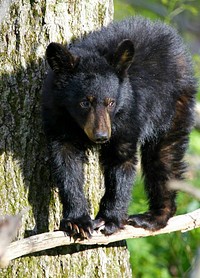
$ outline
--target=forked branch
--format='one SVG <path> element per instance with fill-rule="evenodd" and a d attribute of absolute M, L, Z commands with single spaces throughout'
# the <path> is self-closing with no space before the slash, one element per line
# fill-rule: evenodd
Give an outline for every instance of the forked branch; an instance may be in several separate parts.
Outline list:
<path fill-rule="evenodd" d="M 131 226 L 127 225 L 124 229 L 115 234 L 108 236 L 103 235 L 100 231 L 93 233 L 92 239 L 76 241 L 76 244 L 91 245 L 106 245 L 110 243 L 126 239 L 153 236 L 160 234 L 169 233 L 177 231 L 185 232 L 200 227 L 200 209 L 196 210 L 187 214 L 176 216 L 170 219 L 167 226 L 159 231 L 153 232 L 148 231 L 141 228 L 135 228 Z M 51 232 L 40 234 L 11 243 L 6 249 L 5 253 L 0 257 L 0 263 L 2 267 L 7 266 L 11 260 L 26 255 L 44 250 L 66 245 L 74 244 L 74 240 L 61 231 L 54 231 L 56 232 Z"/>

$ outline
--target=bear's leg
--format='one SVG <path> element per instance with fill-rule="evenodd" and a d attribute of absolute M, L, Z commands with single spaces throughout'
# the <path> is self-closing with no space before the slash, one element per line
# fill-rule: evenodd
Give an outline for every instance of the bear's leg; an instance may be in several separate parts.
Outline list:
<path fill-rule="evenodd" d="M 99 228 L 103 223 L 104 227 L 103 233 L 107 235 L 111 234 L 122 228 L 126 223 L 128 218 L 127 213 L 128 206 L 131 196 L 131 189 L 134 181 L 135 173 L 135 167 L 137 160 L 135 157 L 136 149 L 135 147 L 131 147 L 129 143 L 127 145 L 126 143 L 119 146 L 105 150 L 104 154 L 102 156 L 103 163 L 104 167 L 105 189 L 105 193 L 100 203 L 100 208 L 98 213 L 94 222 L 94 228 Z"/>
<path fill-rule="evenodd" d="M 176 159 L 176 155 L 178 156 L 181 154 L 172 149 L 172 145 L 166 145 L 160 142 L 158 145 L 154 146 L 149 143 L 144 144 L 141 149 L 142 155 L 142 164 L 144 177 L 144 181 L 146 190 L 148 196 L 149 204 L 149 211 L 143 214 L 133 215 L 129 216 L 128 224 L 132 225 L 136 227 L 141 227 L 150 230 L 154 231 L 166 226 L 168 219 L 173 216 L 176 210 L 175 199 L 175 192 L 168 189 L 167 185 L 171 177 L 172 178 L 180 178 L 182 172 L 184 168 L 182 162 Z M 178 142 L 174 146 L 179 149 Z"/>
<path fill-rule="evenodd" d="M 175 201 L 176 193 L 168 188 L 168 184 L 171 179 L 181 179 L 185 170 L 185 165 L 182 160 L 188 145 L 188 139 L 193 121 L 192 108 L 193 104 L 192 99 L 190 104 L 190 98 L 183 96 L 177 103 L 176 114 L 171 129 L 167 134 L 162 136 L 157 142 L 153 141 L 146 142 L 141 148 L 142 162 L 145 186 L 147 192 L 149 203 L 149 211 L 143 214 L 129 216 L 128 224 L 154 231 L 166 226 L 168 219 L 174 215 L 176 210 L 176 206 Z"/>
<path fill-rule="evenodd" d="M 59 193 L 61 201 L 63 205 L 63 220 L 62 218 L 60 229 L 65 231 L 71 236 L 79 237 L 84 238 L 90 237 L 92 230 L 92 221 L 88 213 L 88 209 L 87 202 L 84 195 L 83 190 L 84 177 L 83 166 L 84 161 L 86 161 L 86 158 L 84 150 L 77 149 L 76 147 L 69 143 L 63 143 L 55 141 L 50 144 L 50 148 L 54 178 L 57 185 L 59 189 Z"/>

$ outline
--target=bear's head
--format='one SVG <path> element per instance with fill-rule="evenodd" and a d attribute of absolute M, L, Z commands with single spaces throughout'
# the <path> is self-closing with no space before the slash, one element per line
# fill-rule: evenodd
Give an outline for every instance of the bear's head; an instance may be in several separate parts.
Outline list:
<path fill-rule="evenodd" d="M 116 114 L 119 114 L 125 104 L 127 105 L 130 88 L 127 72 L 133 60 L 134 52 L 134 48 L 133 43 L 129 40 L 123 40 L 112 53 L 108 53 L 101 55 L 95 50 L 92 52 L 85 49 L 75 48 L 70 52 L 67 47 L 57 43 L 52 43 L 47 47 L 46 54 L 47 60 L 53 72 L 54 95 L 57 100 L 67 111 L 84 131 L 90 140 L 96 143 L 104 143 L 110 139 L 112 131 L 112 124 Z"/>

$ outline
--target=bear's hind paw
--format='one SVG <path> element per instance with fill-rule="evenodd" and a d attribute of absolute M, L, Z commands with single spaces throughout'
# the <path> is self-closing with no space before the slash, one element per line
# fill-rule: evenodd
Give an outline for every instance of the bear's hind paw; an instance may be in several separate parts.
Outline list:
<path fill-rule="evenodd" d="M 130 225 L 131 225 L 137 228 L 143 228 L 150 231 L 155 231 L 165 227 L 167 224 L 168 220 L 170 217 L 169 215 L 160 213 L 157 213 L 150 211 L 143 214 L 138 214 L 129 216 L 127 224 Z"/>

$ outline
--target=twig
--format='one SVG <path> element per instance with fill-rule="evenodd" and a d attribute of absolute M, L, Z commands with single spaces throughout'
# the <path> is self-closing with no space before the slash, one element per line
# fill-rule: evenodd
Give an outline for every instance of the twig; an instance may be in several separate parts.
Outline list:
<path fill-rule="evenodd" d="M 179 181 L 175 180 L 173 181 L 171 181 L 168 186 L 169 186 L 170 189 L 177 190 L 184 192 L 199 200 L 200 200 L 200 189 L 197 188 L 183 181 Z"/>
<path fill-rule="evenodd" d="M 200 103 L 197 103 L 195 109 L 195 128 L 199 130 L 200 130 Z"/>
<path fill-rule="evenodd" d="M 0 217 L 0 259 L 4 252 L 5 252 L 7 247 L 13 240 L 16 236 L 18 231 L 21 226 L 22 218 L 24 211 L 24 209 L 22 212 L 14 216 L 7 215 L 1 216 Z"/>
<path fill-rule="evenodd" d="M 196 278 L 200 277 L 200 248 L 198 248 L 196 254 L 195 260 L 191 271 L 189 275 L 189 278 Z"/>
<path fill-rule="evenodd" d="M 152 232 L 148 231 L 141 228 L 135 228 L 131 226 L 126 225 L 124 229 L 115 234 L 108 236 L 103 235 L 100 231 L 94 232 L 92 238 L 87 240 L 77 241 L 75 243 L 86 245 L 106 245 L 110 243 L 126 239 L 153 236 L 160 234 L 169 233 L 176 231 L 184 232 L 200 227 L 200 208 L 190 213 L 173 217 L 168 221 L 168 225 L 164 228 L 159 230 L 160 231 Z M 48 249 L 54 248 L 60 246 L 74 244 L 74 241 L 63 232 L 61 231 L 57 231 L 55 232 L 50 232 L 37 235 L 11 243 L 8 247 L 3 257 L 0 258 L 0 262 L 2 266 L 7 266 L 10 261 L 16 258 L 32 253 L 37 252 Z"/>

